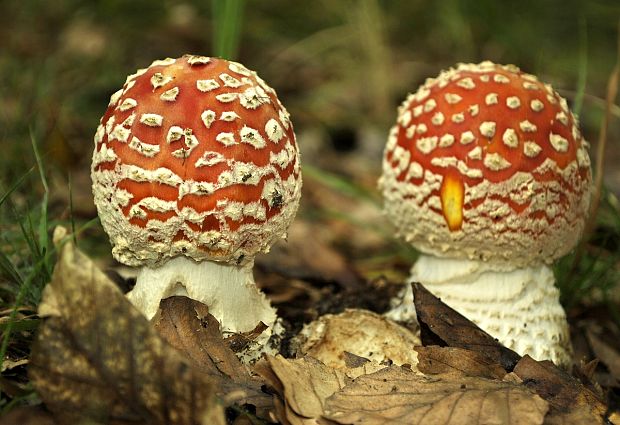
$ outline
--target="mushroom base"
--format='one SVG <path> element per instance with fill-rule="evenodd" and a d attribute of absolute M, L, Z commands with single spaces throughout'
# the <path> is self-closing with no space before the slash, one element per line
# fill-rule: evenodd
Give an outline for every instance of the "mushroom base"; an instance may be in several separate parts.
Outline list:
<path fill-rule="evenodd" d="M 157 312 L 161 300 L 176 295 L 185 296 L 209 306 L 209 313 L 219 321 L 223 335 L 253 331 L 261 321 L 269 327 L 254 341 L 261 347 L 255 347 L 257 356 L 264 352 L 263 347 L 268 341 L 273 332 L 277 317 L 276 312 L 262 292 L 255 285 L 252 270 L 253 262 L 243 266 L 238 266 L 210 261 L 197 262 L 186 257 L 175 257 L 160 267 L 143 267 L 138 275 L 135 287 L 126 295 L 132 304 L 150 320 Z M 242 357 L 247 358 L 247 352 Z"/>
<path fill-rule="evenodd" d="M 527 354 L 538 360 L 550 360 L 561 366 L 568 367 L 572 361 L 572 352 L 568 326 L 565 313 L 559 302 L 559 290 L 554 286 L 555 279 L 552 271 L 548 266 L 541 264 L 530 267 L 507 270 L 499 270 L 487 263 L 469 260 L 447 259 L 423 254 L 412 268 L 410 281 L 420 282 L 430 291 L 448 305 L 474 322 L 482 329 L 498 339 L 502 344 L 522 355 Z M 399 321 L 415 320 L 415 311 L 411 286 L 407 285 L 401 298 L 393 303 L 393 308 L 386 316 Z"/>

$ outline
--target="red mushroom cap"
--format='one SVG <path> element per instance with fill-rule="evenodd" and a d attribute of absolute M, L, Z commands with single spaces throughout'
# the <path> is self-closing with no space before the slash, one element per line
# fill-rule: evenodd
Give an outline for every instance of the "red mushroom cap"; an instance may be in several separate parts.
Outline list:
<path fill-rule="evenodd" d="M 403 236 L 423 252 L 443 256 L 525 264 L 535 261 L 550 262 L 572 249 L 580 236 L 588 209 L 591 186 L 591 173 L 587 145 L 580 134 L 577 121 L 568 108 L 566 101 L 549 86 L 515 67 L 484 62 L 480 64 L 462 64 L 428 80 L 400 106 L 397 123 L 391 130 L 385 152 L 382 178 L 380 182 L 385 200 L 385 210 Z"/>
<path fill-rule="evenodd" d="M 301 182 L 298 149 L 289 115 L 278 99 L 274 90 L 252 71 L 240 64 L 221 59 L 187 55 L 181 58 L 156 61 L 149 67 L 129 76 L 122 89 L 114 94 L 96 132 L 92 168 L 93 192 L 102 223 L 111 240 L 114 258 L 127 265 L 157 265 L 167 258 L 182 255 L 198 260 L 234 261 L 241 264 L 252 260 L 257 251 L 267 251 L 273 242 L 284 235 L 296 211 L 299 202 Z"/>

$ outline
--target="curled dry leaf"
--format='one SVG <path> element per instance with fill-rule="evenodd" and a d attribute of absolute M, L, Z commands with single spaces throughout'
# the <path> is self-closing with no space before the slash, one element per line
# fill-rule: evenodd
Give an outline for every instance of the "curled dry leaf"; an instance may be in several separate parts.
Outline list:
<path fill-rule="evenodd" d="M 600 362 L 600 361 L 596 358 L 587 362 L 586 363 L 583 359 L 578 366 L 576 364 L 572 372 L 583 382 L 591 383 L 597 368 Z"/>
<path fill-rule="evenodd" d="M 447 306 L 429 292 L 421 284 L 413 284 L 416 310 L 422 331 L 422 340 L 425 341 L 424 329 L 430 339 L 453 347 L 457 347 L 473 351 L 489 361 L 489 365 L 496 363 L 507 371 L 513 371 L 522 383 L 549 403 L 550 411 L 544 423 L 555 424 L 568 424 L 601 423 L 604 419 L 607 408 L 600 394 L 587 387 L 549 361 L 537 361 L 528 356 L 522 357 L 498 344 L 493 338 L 481 330 L 474 324 Z M 430 353 L 427 347 L 420 352 L 420 364 L 422 368 L 428 367 L 430 371 L 453 371 L 460 368 L 473 372 L 469 365 L 454 363 L 454 357 L 445 362 L 450 364 L 428 365 L 427 358 L 439 355 L 432 349 Z"/>
<path fill-rule="evenodd" d="M 263 381 L 252 375 L 246 366 L 241 363 L 222 336 L 218 321 L 208 313 L 208 307 L 200 302 L 184 297 L 177 296 L 166 299 L 161 302 L 159 315 L 154 318 L 155 326 L 161 336 L 169 343 L 187 357 L 198 370 L 207 375 L 214 384 L 218 396 L 223 399 L 226 406 L 233 403 L 242 404 L 250 404 L 254 406 L 259 417 L 266 416 L 268 410 L 272 409 L 272 397 L 261 390 Z"/>
<path fill-rule="evenodd" d="M 45 289 L 40 313 L 48 317 L 42 324 L 33 346 L 29 373 L 34 386 L 59 424 L 94 423 L 106 424 L 121 421 L 154 424 L 224 424 L 223 413 L 215 398 L 214 386 L 207 376 L 194 369 L 188 361 L 160 338 L 145 318 L 131 306 L 122 294 L 94 264 L 71 243 L 66 243 L 60 250 L 60 256 L 51 282 Z"/>
<path fill-rule="evenodd" d="M 202 303 L 183 296 L 175 296 L 163 300 L 160 305 L 160 312 L 154 319 L 154 327 L 165 340 L 190 359 L 206 373 L 213 375 L 228 376 L 234 379 L 241 379 L 249 374 L 246 368 L 226 345 L 221 334 L 218 321 L 208 313 L 208 307 Z"/>
<path fill-rule="evenodd" d="M 359 356 L 355 354 L 345 351 L 343 354 L 343 360 L 347 368 L 355 368 L 362 367 L 372 361 L 364 357 Z"/>
<path fill-rule="evenodd" d="M 414 349 L 418 352 L 418 370 L 423 373 L 429 375 L 443 374 L 443 375 L 480 377 L 501 380 L 506 375 L 506 371 L 497 363 L 491 360 L 486 356 L 478 352 L 456 347 L 445 347 L 433 346 L 421 347 L 419 346 Z"/>
<path fill-rule="evenodd" d="M 311 357 L 289 360 L 279 356 L 269 356 L 255 365 L 255 370 L 274 391 L 274 409 L 271 416 L 273 420 L 285 424 L 302 425 L 317 424 L 324 410 L 324 405 L 327 398 L 359 376 L 375 372 L 385 367 L 375 362 L 363 362 L 361 366 L 347 369 L 329 367 L 318 360 Z"/>
<path fill-rule="evenodd" d="M 431 424 L 449 423 L 454 425 L 495 423 L 517 425 L 542 424 L 549 405 L 540 397 L 520 384 L 518 377 L 508 381 L 449 375 L 438 377 L 421 376 L 406 368 L 393 366 L 376 371 L 367 370 L 367 374 L 359 373 L 353 375 L 342 369 L 333 369 L 310 357 L 294 360 L 288 360 L 278 356 L 268 358 L 257 365 L 259 372 L 275 392 L 273 419 L 285 424 L 299 425 L 322 424 L 408 424 L 412 423 Z"/>
<path fill-rule="evenodd" d="M 234 333 L 226 338 L 227 345 L 233 352 L 237 353 L 241 353 L 260 336 L 264 332 L 269 328 L 266 324 L 261 321 L 257 324 L 255 328 L 247 332 Z M 277 351 L 279 347 L 278 343 L 272 344 L 271 339 L 267 344 L 272 348 Z"/>
<path fill-rule="evenodd" d="M 519 362 L 514 369 L 514 373 L 523 381 L 525 385 L 549 402 L 550 408 L 549 423 L 560 424 L 603 423 L 607 408 L 599 395 L 588 389 L 578 381 L 550 362 L 546 361 L 542 362 L 537 361 L 526 355 Z"/>
<path fill-rule="evenodd" d="M 479 328 L 472 322 L 442 302 L 419 283 L 413 283 L 414 302 L 417 316 L 421 331 L 421 337 L 423 345 L 447 345 L 453 347 L 459 347 L 480 353 L 489 358 L 489 360 L 498 363 L 507 371 L 511 371 L 521 358 L 517 353 L 503 346 L 493 337 Z"/>
<path fill-rule="evenodd" d="M 391 424 L 449 424 L 453 425 L 468 424 L 502 424 L 519 425 L 542 424 L 549 405 L 540 397 L 524 387 L 508 382 L 469 377 L 462 377 L 455 379 L 420 376 L 400 367 L 393 366 L 371 374 L 362 376 L 326 400 L 324 417 L 329 421 L 323 423 L 376 425 Z"/>
<path fill-rule="evenodd" d="M 344 371 L 329 367 L 317 360 L 309 357 L 293 360 L 288 360 L 279 355 L 275 356 L 269 356 L 257 366 L 256 370 L 275 390 L 280 397 L 280 403 L 276 402 L 275 416 L 279 422 L 295 425 L 304 425 L 315 424 L 324 411 L 324 404 L 326 399 L 337 391 L 343 388 L 352 379 L 347 377 Z"/>
<path fill-rule="evenodd" d="M 591 348 L 596 356 L 608 369 L 611 375 L 616 381 L 620 383 L 620 353 L 613 346 L 606 342 L 602 332 L 600 333 L 596 331 L 594 326 L 589 326 L 586 330 L 586 336 Z"/>

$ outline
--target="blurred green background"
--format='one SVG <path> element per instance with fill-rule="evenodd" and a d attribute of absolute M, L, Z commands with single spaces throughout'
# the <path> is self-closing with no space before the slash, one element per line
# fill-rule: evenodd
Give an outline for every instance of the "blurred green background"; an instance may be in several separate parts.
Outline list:
<path fill-rule="evenodd" d="M 397 105 L 426 79 L 459 62 L 491 61 L 515 64 L 554 86 L 580 115 L 583 135 L 591 142 L 593 158 L 606 105 L 607 82 L 617 61 L 620 0 L 508 1 L 486 0 L 401 1 L 349 0 L 286 1 L 282 0 L 159 1 L 145 0 L 0 0 L 0 251 L 0 358 L 19 361 L 28 355 L 30 336 L 38 321 L 33 312 L 55 263 L 49 234 L 58 221 L 88 233 L 79 243 L 103 262 L 109 261 L 109 245 L 96 221 L 89 176 L 94 131 L 112 93 L 122 86 L 127 75 L 155 60 L 191 53 L 211 56 L 223 53 L 258 72 L 276 91 L 291 114 L 301 151 L 306 183 L 300 215 L 305 220 L 337 219 L 352 226 L 330 226 L 326 240 L 357 263 L 359 272 L 376 266 L 382 274 L 394 270 L 393 255 L 401 255 L 400 270 L 405 272 L 411 263 L 411 250 L 392 240 L 392 230 L 380 213 L 380 198 L 375 188 L 388 129 L 395 122 Z M 589 245 L 576 256 L 566 257 L 556 269 L 565 307 L 575 306 L 593 294 L 604 303 L 620 325 L 617 284 L 620 254 L 620 211 L 616 195 L 620 194 L 620 108 L 613 104 L 604 161 L 606 187 L 597 226 Z M 7 392 L 5 377 L 24 383 L 24 372 L 4 364 L 0 390 Z M 20 388 L 12 395 L 0 397 L 0 408 L 31 393 Z M 344 195 L 351 203 L 335 206 L 341 199 L 315 189 L 316 185 Z M 326 232 L 315 225 L 297 233 L 315 238 Z M 335 251 L 325 255 L 334 259 Z"/>
<path fill-rule="evenodd" d="M 274 0 L 247 0 L 239 20 L 239 48 L 231 55 L 266 79 L 278 92 L 293 118 L 307 162 L 314 161 L 313 153 L 330 149 L 347 153 L 360 149 L 366 155 L 376 176 L 386 132 L 395 118 L 395 106 L 425 79 L 458 62 L 477 62 L 485 59 L 514 64 L 550 83 L 571 101 L 577 101 L 587 139 L 595 142 L 602 112 L 606 81 L 615 61 L 620 2 L 598 0 L 538 1 L 452 0 L 438 1 L 320 0 L 309 2 Z M 210 1 L 76 0 L 3 0 L 0 28 L 0 140 L 4 148 L 0 160 L 0 181 L 5 188 L 34 163 L 29 133 L 34 133 L 46 163 L 66 176 L 71 171 L 88 169 L 92 136 L 111 93 L 121 86 L 128 74 L 158 58 L 176 57 L 188 52 L 214 56 L 214 26 L 218 26 Z M 620 188 L 618 171 L 609 171 L 610 184 Z M 612 128 L 610 148 L 618 131 Z"/>

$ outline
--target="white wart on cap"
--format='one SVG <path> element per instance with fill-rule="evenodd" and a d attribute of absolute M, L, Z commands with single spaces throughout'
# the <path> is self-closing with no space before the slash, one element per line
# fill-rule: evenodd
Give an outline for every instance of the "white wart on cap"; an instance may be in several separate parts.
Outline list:
<path fill-rule="evenodd" d="M 521 266 L 537 262 L 549 263 L 568 252 L 576 243 L 582 231 L 589 204 L 591 185 L 591 173 L 586 141 L 581 137 L 576 119 L 568 109 L 567 102 L 548 85 L 514 67 L 484 62 L 480 64 L 462 64 L 428 80 L 400 106 L 396 125 L 391 130 L 385 151 L 380 185 L 384 196 L 386 213 L 397 227 L 399 235 L 427 254 L 456 258 L 466 258 Z"/>
<path fill-rule="evenodd" d="M 284 236 L 299 204 L 301 181 L 298 150 L 289 116 L 272 89 L 254 72 L 235 62 L 199 56 L 185 56 L 181 58 L 158 61 L 128 77 L 122 89 L 113 95 L 96 133 L 92 168 L 93 192 L 101 221 L 112 242 L 114 257 L 122 263 L 133 266 L 158 266 L 169 258 L 184 256 L 198 261 L 209 260 L 239 264 L 251 263 L 257 252 L 267 251 L 274 241 Z"/>

